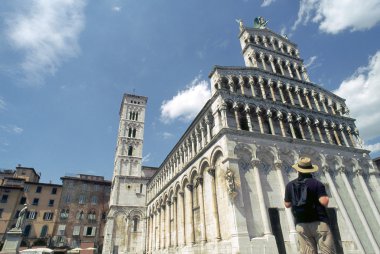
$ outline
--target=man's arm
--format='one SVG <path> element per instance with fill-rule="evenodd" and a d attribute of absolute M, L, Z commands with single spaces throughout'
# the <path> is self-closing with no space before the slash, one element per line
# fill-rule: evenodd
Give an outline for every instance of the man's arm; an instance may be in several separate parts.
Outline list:
<path fill-rule="evenodd" d="M 325 207 L 327 207 L 329 202 L 329 197 L 327 196 L 321 196 L 319 199 L 320 204 Z"/>

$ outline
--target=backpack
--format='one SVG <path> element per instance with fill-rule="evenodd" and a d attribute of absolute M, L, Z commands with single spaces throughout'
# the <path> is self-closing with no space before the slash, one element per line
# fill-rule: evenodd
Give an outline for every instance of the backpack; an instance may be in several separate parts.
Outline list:
<path fill-rule="evenodd" d="M 314 202 L 310 197 L 308 201 L 308 187 L 306 183 L 306 179 L 302 179 L 304 180 L 298 181 L 298 180 L 293 182 L 292 185 L 291 198 L 292 196 L 292 211 L 293 215 L 297 220 L 298 221 L 304 222 L 313 221 L 317 220 L 318 216 L 316 210 L 316 208 Z"/>

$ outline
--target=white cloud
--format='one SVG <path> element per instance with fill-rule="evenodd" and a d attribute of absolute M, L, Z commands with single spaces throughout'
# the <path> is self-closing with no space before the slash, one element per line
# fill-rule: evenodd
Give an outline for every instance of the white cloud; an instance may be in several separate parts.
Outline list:
<path fill-rule="evenodd" d="M 150 160 L 151 153 L 149 153 L 142 158 L 142 163 L 149 162 Z"/>
<path fill-rule="evenodd" d="M 78 38 L 80 33 L 84 27 L 84 8 L 87 0 L 61 0 L 57 1 L 45 0 L 36 0 L 32 1 L 23 2 L 24 6 L 13 13 L 6 21 L 8 26 L 7 33 L 8 38 L 11 44 L 15 49 L 20 50 L 25 54 L 21 67 L 25 77 L 25 81 L 35 84 L 39 84 L 43 82 L 45 75 L 53 75 L 62 62 L 69 58 L 77 56 L 80 50 L 78 43 Z"/>
<path fill-rule="evenodd" d="M 5 100 L 1 97 L 0 98 L 0 110 L 2 110 L 6 108 L 6 104 Z"/>
<path fill-rule="evenodd" d="M 380 143 L 376 143 L 376 144 L 369 145 L 365 145 L 365 146 L 364 148 L 371 151 L 372 153 L 379 152 L 380 150 Z"/>
<path fill-rule="evenodd" d="M 23 129 L 15 125 L 0 125 L 0 129 L 6 132 L 16 134 L 21 134 L 23 131 Z"/>
<path fill-rule="evenodd" d="M 167 101 L 163 101 L 161 108 L 161 119 L 164 123 L 168 123 L 174 119 L 178 119 L 186 122 L 192 120 L 198 113 L 210 97 L 211 93 L 209 89 L 209 83 L 205 80 L 199 80 L 199 77 L 196 77 L 185 90 L 179 91 L 171 100 Z"/>
<path fill-rule="evenodd" d="M 316 60 L 318 57 L 317 56 L 313 56 L 311 57 L 306 61 L 305 66 L 307 68 L 308 68 L 313 65 Z"/>
<path fill-rule="evenodd" d="M 113 5 L 112 10 L 116 12 L 120 12 L 122 8 L 119 6 L 114 6 Z"/>
<path fill-rule="evenodd" d="M 319 29 L 324 32 L 334 34 L 336 34 L 347 29 L 352 31 L 367 30 L 376 25 L 380 20 L 380 0 L 374 0 L 358 1 L 356 0 L 301 0 L 297 19 L 292 28 L 293 32 L 300 24 L 306 24 L 311 21 L 319 24 Z"/>
<path fill-rule="evenodd" d="M 273 3 L 275 0 L 263 0 L 263 2 L 261 6 L 262 7 L 266 7 Z"/>
<path fill-rule="evenodd" d="M 365 140 L 369 140 L 374 138 L 380 136 L 380 110 L 379 112 L 380 104 L 379 96 L 380 86 L 380 50 L 376 54 L 369 59 L 368 66 L 361 67 L 350 77 L 342 82 L 339 88 L 334 92 L 338 95 L 346 99 L 346 102 L 351 112 L 351 116 L 357 119 L 356 123 L 359 129 L 361 137 Z"/>
<path fill-rule="evenodd" d="M 168 139 L 172 137 L 173 135 L 173 134 L 168 132 L 164 132 L 162 135 L 164 139 Z"/>

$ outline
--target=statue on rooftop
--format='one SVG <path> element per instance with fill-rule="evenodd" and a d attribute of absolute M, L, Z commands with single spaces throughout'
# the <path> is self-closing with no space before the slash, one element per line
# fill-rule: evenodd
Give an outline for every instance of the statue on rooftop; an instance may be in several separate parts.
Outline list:
<path fill-rule="evenodd" d="M 267 21 L 262 17 L 260 16 L 254 19 L 254 23 L 253 28 L 264 29 L 265 29 L 268 22 L 269 21 Z"/>
<path fill-rule="evenodd" d="M 242 20 L 240 19 L 236 19 L 236 22 L 239 23 L 239 26 L 241 32 L 244 28 L 244 25 Z"/>

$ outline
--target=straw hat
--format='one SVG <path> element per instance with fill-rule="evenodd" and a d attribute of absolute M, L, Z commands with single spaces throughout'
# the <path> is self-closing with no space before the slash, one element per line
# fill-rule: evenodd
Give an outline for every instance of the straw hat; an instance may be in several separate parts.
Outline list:
<path fill-rule="evenodd" d="M 318 171 L 318 166 L 311 163 L 311 159 L 308 157 L 300 157 L 298 163 L 294 164 L 292 167 L 299 172 L 304 173 L 312 173 Z"/>

